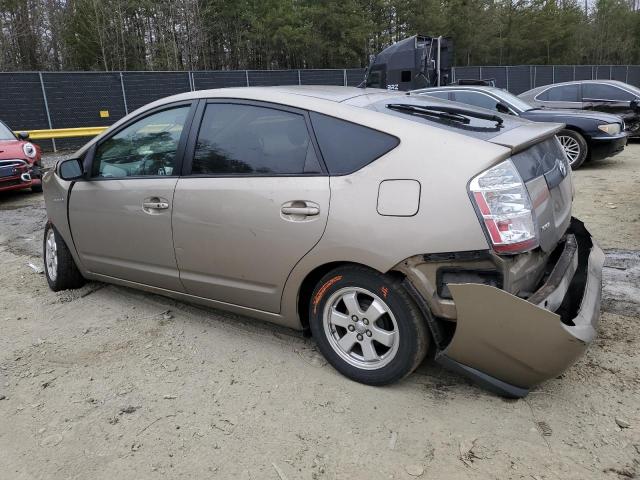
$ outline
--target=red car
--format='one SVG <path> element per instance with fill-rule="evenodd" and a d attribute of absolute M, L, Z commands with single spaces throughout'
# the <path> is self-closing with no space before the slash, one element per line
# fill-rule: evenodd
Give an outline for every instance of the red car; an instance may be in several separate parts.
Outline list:
<path fill-rule="evenodd" d="M 0 192 L 4 191 L 30 188 L 34 192 L 42 192 L 41 177 L 41 157 L 42 153 L 41 148 L 27 141 L 29 133 L 21 132 L 17 136 L 0 120 Z"/>

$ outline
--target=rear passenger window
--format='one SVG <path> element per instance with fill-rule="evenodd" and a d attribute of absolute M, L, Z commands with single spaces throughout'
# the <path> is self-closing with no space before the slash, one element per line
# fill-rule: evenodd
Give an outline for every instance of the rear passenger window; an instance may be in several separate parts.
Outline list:
<path fill-rule="evenodd" d="M 427 92 L 420 94 L 422 95 L 426 95 L 430 97 L 433 97 L 445 100 L 449 100 L 449 92 Z"/>
<path fill-rule="evenodd" d="M 457 102 L 463 103 L 487 109 L 493 110 L 497 110 L 497 100 L 484 94 L 474 92 L 462 91 L 455 91 L 453 99 Z"/>
<path fill-rule="evenodd" d="M 261 175 L 265 176 L 283 174 L 313 174 L 321 173 L 320 165 L 308 132 L 305 119 L 301 114 L 259 106 L 236 104 L 211 103 L 207 105 L 199 132 L 192 165 L 192 175 Z"/>
<path fill-rule="evenodd" d="M 548 101 L 555 101 L 576 102 L 580 102 L 579 87 L 578 85 L 564 85 L 562 86 L 554 87 L 549 89 L 537 96 L 537 100 Z"/>
<path fill-rule="evenodd" d="M 603 100 L 626 101 L 630 101 L 634 99 L 634 95 L 619 88 L 605 84 L 586 83 L 582 85 L 583 95 L 583 99 L 588 100 Z"/>
<path fill-rule="evenodd" d="M 398 139 L 391 135 L 359 125 L 332 117 L 312 112 L 311 119 L 321 152 L 330 175 L 342 175 L 352 173 L 367 165 L 396 147 L 399 143 Z"/>

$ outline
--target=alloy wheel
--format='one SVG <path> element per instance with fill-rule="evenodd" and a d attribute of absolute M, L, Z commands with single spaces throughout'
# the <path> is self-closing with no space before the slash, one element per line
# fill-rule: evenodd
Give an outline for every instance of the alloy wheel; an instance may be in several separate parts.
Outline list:
<path fill-rule="evenodd" d="M 48 275 L 51 280 L 55 281 L 57 277 L 58 256 L 57 255 L 57 245 L 53 228 L 50 228 L 47 234 L 45 252 L 45 261 Z"/>
<path fill-rule="evenodd" d="M 570 165 L 573 166 L 580 157 L 581 153 L 580 145 L 576 139 L 570 136 L 557 136 L 567 156 Z"/>
<path fill-rule="evenodd" d="M 397 354 L 399 343 L 399 334 L 397 322 L 388 305 L 379 297 L 366 289 L 355 287 L 346 287 L 333 293 L 327 301 L 323 315 L 323 321 L 325 333 L 333 350 L 349 364 L 359 369 L 372 370 L 379 369 L 389 364 Z"/>

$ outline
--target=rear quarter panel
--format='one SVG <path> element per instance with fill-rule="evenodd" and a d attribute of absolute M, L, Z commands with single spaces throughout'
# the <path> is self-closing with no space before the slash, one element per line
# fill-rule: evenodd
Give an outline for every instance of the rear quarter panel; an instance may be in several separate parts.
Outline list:
<path fill-rule="evenodd" d="M 296 300 L 299 286 L 308 273 L 318 266 L 331 262 L 341 261 L 361 263 L 384 273 L 410 256 L 427 253 L 462 251 L 488 249 L 487 241 L 467 192 L 467 184 L 472 177 L 509 156 L 510 149 L 466 136 L 376 112 L 369 112 L 369 120 L 376 119 L 368 125 L 396 136 L 401 140 L 398 147 L 362 169 L 350 175 L 330 177 L 331 199 L 329 217 L 324 235 L 316 247 L 300 261 L 291 274 L 284 290 L 282 312 L 285 317 L 296 318 Z M 412 216 L 381 216 L 376 209 L 380 182 L 393 179 L 410 179 L 420 182 L 420 199 L 417 213 Z"/>

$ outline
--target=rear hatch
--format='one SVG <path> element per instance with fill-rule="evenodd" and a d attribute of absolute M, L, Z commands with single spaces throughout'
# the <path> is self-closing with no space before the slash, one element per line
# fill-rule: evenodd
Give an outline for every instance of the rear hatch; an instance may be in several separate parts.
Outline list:
<path fill-rule="evenodd" d="M 519 142 L 509 141 L 510 134 L 495 137 L 488 141 L 510 147 L 514 153 L 511 158 L 527 188 L 536 216 L 539 243 L 542 250 L 548 252 L 553 250 L 566 231 L 570 223 L 573 191 L 570 167 L 563 149 L 554 134 L 563 125 L 545 124 L 536 124 L 545 127 L 546 131 L 539 130 L 538 135 L 524 135 L 528 140 L 523 139 Z M 519 129 L 529 130 L 526 126 Z"/>
<path fill-rule="evenodd" d="M 552 251 L 565 233 L 570 223 L 573 189 L 571 181 L 570 168 L 563 150 L 555 136 L 565 125 L 560 123 L 539 123 L 459 103 L 440 100 L 424 96 L 409 96 L 398 93 L 387 92 L 348 100 L 347 103 L 452 131 L 507 147 L 512 151 L 512 160 L 526 185 L 536 214 L 539 245 L 544 252 Z M 387 107 L 394 103 L 423 106 L 459 107 L 464 110 L 496 115 L 502 119 L 502 123 L 470 116 L 467 123 L 453 121 L 445 116 L 438 118 L 434 116 L 412 115 Z"/>

